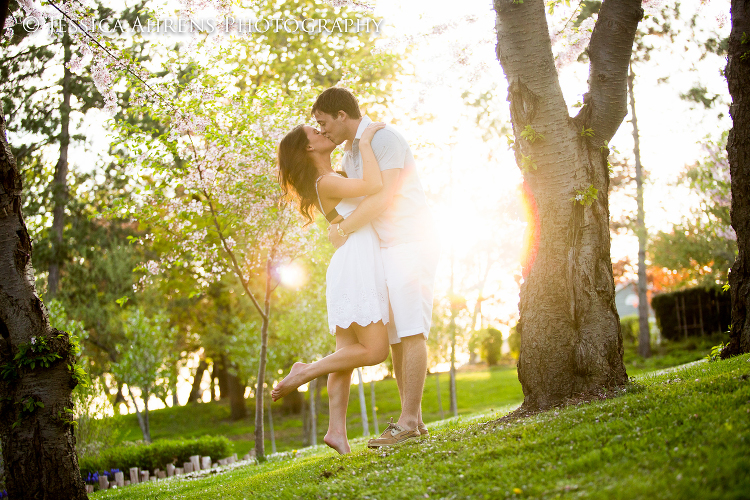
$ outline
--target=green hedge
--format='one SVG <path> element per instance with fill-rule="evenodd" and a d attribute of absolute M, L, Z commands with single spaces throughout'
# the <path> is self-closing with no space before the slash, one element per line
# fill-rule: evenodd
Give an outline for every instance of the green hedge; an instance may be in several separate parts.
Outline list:
<path fill-rule="evenodd" d="M 707 335 L 728 330 L 731 320 L 731 301 L 729 292 L 717 287 L 712 288 L 692 288 L 670 293 L 664 293 L 653 296 L 651 303 L 662 337 L 671 340 L 681 339 L 687 336 L 699 336 L 703 333 Z M 701 333 L 701 322 L 704 328 Z M 678 310 L 680 314 L 678 319 Z"/>
<path fill-rule="evenodd" d="M 213 462 L 232 455 L 232 444 L 225 436 L 205 436 L 200 438 L 189 440 L 162 440 L 149 444 L 143 444 L 123 445 L 110 448 L 96 456 L 82 458 L 79 463 L 81 472 L 84 478 L 87 473 L 115 469 L 126 471 L 132 467 L 138 467 L 144 470 L 165 469 L 167 464 L 171 463 L 180 468 L 184 462 L 190 462 L 190 455 L 211 456 Z"/>
<path fill-rule="evenodd" d="M 639 336 L 639 316 L 637 315 L 631 315 L 620 318 L 621 331 L 624 343 L 636 344 Z"/>

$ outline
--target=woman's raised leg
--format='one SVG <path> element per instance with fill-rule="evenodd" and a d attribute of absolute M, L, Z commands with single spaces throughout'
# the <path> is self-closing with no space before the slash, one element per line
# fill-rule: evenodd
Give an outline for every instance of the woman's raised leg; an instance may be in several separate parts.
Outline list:
<path fill-rule="evenodd" d="M 345 346 L 326 357 L 316 362 L 308 364 L 302 363 L 295 363 L 290 372 L 272 391 L 272 398 L 275 402 L 301 385 L 313 379 L 325 374 L 342 371 L 352 370 L 357 367 L 375 365 L 384 361 L 387 357 L 389 349 L 389 344 L 385 325 L 381 321 L 364 326 L 352 324 L 350 328 L 354 331 L 357 339 L 356 343 Z"/>

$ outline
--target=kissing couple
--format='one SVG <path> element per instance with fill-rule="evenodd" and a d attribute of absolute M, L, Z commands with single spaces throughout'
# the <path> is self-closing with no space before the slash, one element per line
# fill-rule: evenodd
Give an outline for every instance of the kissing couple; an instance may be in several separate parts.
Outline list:
<path fill-rule="evenodd" d="M 353 368 L 380 364 L 387 358 L 389 343 L 401 404 L 401 413 L 396 423 L 392 420 L 382 435 L 367 442 L 370 448 L 395 445 L 428 433 L 422 420 L 421 403 L 427 368 L 426 340 L 431 326 L 434 282 L 439 252 L 435 226 L 409 145 L 401 134 L 389 124 L 375 123 L 361 113 L 356 97 L 344 88 L 328 88 L 317 97 L 311 113 L 320 128 L 299 124 L 280 141 L 278 152 L 279 179 L 284 192 L 297 200 L 301 214 L 311 223 L 317 209 L 329 221 L 328 236 L 336 250 L 330 262 L 326 276 L 326 297 L 329 327 L 336 340 L 336 351 L 315 363 L 295 363 L 290 372 L 272 391 L 272 399 L 276 401 L 313 379 L 328 373 L 329 427 L 323 442 L 343 455 L 351 451 L 346 432 L 346 416 Z M 331 153 L 342 142 L 345 146 L 343 168 L 347 177 L 339 176 L 331 167 Z"/>

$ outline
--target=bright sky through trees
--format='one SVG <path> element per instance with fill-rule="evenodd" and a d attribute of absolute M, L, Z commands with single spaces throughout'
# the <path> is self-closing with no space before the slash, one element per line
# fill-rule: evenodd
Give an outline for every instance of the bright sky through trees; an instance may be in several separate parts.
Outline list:
<path fill-rule="evenodd" d="M 414 73 L 396 96 L 401 115 L 381 118 L 396 120 L 412 141 L 424 147 L 417 147 L 423 182 L 433 195 L 433 210 L 439 219 L 444 248 L 438 277 L 445 291 L 449 274 L 448 246 L 453 240 L 457 258 L 463 258 L 478 240 L 489 233 L 522 231 L 521 212 L 494 214 L 490 211 L 516 195 L 521 175 L 504 140 L 485 141 L 474 120 L 478 109 L 466 106 L 461 96 L 465 90 L 494 91 L 493 109 L 506 121 L 508 116 L 507 85 L 495 55 L 494 18 L 491 2 L 478 0 L 464 2 L 379 0 L 374 12 L 385 17 L 384 43 L 391 45 L 395 40 L 412 47 L 409 57 Z M 724 57 L 711 54 L 701 61 L 699 49 L 690 39 L 691 34 L 683 32 L 672 42 L 668 39 L 648 40 L 658 47 L 649 63 L 640 68 L 635 88 L 638 109 L 643 163 L 651 175 L 645 191 L 646 221 L 651 228 L 666 229 L 696 204 L 685 187 L 673 185 L 682 169 L 700 159 L 700 140 L 708 135 L 715 137 L 732 126 L 724 103 L 707 112 L 679 98 L 698 81 L 728 103 L 726 83 L 721 73 L 726 63 Z M 698 27 L 725 37 L 729 34 L 729 2 L 724 0 L 681 2 L 681 24 L 675 23 L 674 29 L 681 29 L 694 13 L 698 13 Z M 485 310 L 500 320 L 517 316 L 518 289 L 514 279 L 517 266 L 497 268 L 491 277 L 501 303 L 486 303 Z M 561 86 L 572 115 L 578 111 L 572 106 L 582 99 L 588 72 L 588 64 L 574 62 L 560 69 Z M 610 143 L 632 163 L 632 128 L 627 117 Z M 612 248 L 613 261 L 629 256 L 634 262 L 638 247 L 635 235 L 615 237 Z M 612 217 L 635 210 L 635 199 L 613 196 L 611 211 Z M 561 27 L 570 16 L 571 9 L 558 9 L 550 22 Z M 520 252 L 520 238 L 500 237 L 512 252 Z M 432 122 L 420 123 L 420 117 L 433 117 Z M 442 192 L 450 182 L 452 193 Z M 422 36 L 437 31 L 440 35 Z"/>

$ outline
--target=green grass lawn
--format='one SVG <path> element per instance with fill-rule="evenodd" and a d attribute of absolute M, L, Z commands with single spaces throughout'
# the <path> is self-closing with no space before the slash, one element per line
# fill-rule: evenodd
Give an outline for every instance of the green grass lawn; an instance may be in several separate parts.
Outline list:
<path fill-rule="evenodd" d="M 710 351 L 712 347 L 729 340 L 728 333 L 717 333 L 710 335 L 695 337 L 674 341 L 663 340 L 661 344 L 652 346 L 652 357 L 645 359 L 638 355 L 637 346 L 632 343 L 625 343 L 623 361 L 629 376 L 635 376 L 656 370 L 684 364 L 704 358 Z"/>
<path fill-rule="evenodd" d="M 230 411 L 228 402 L 211 402 L 164 409 L 150 412 L 151 434 L 154 440 L 198 437 L 206 435 L 223 435 L 233 441 L 234 451 L 241 457 L 254 447 L 254 399 L 247 399 L 249 417 L 235 422 L 229 420 Z M 514 366 L 498 366 L 489 369 L 478 367 L 457 372 L 458 415 L 474 414 L 520 404 L 524 397 Z M 625 344 L 624 362 L 629 375 L 633 376 L 701 359 L 709 352 L 711 347 L 727 340 L 725 334 L 702 337 L 696 337 L 676 342 L 665 342 L 653 348 L 653 356 L 645 360 L 637 355 L 637 347 L 632 344 Z M 428 423 L 450 417 L 449 406 L 449 374 L 429 375 L 426 380 L 423 403 L 423 418 Z M 280 402 L 273 404 L 274 426 L 277 450 L 281 452 L 306 447 L 301 415 L 285 413 Z M 398 418 L 400 406 L 395 379 L 376 381 L 376 402 L 379 430 L 384 428 L 389 418 Z M 115 417 L 116 430 L 112 444 L 143 439 L 135 414 Z M 352 385 L 348 413 L 348 434 L 350 439 L 363 436 L 357 385 Z M 323 388 L 317 428 L 318 443 L 322 443 L 328 424 L 327 392 Z M 369 384 L 365 384 L 370 432 L 374 434 Z M 438 407 L 436 380 L 439 380 L 443 412 Z M 271 443 L 266 420 L 266 452 L 271 453 Z"/>
<path fill-rule="evenodd" d="M 317 498 L 335 499 L 492 498 L 675 498 L 748 498 L 750 490 L 750 356 L 746 355 L 725 361 L 698 364 L 657 375 L 640 375 L 634 384 L 610 398 L 549 411 L 507 424 L 485 425 L 513 408 L 453 419 L 430 425 L 431 435 L 386 451 L 366 450 L 363 439 L 354 440 L 352 455 L 340 457 L 322 446 L 277 456 L 262 465 L 241 467 L 200 479 L 178 478 L 94 494 L 93 499 L 264 498 L 272 499 Z"/>
<path fill-rule="evenodd" d="M 151 435 L 153 440 L 198 437 L 205 435 L 224 435 L 233 441 L 235 451 L 240 457 L 254 447 L 254 399 L 248 399 L 247 404 L 250 415 L 245 419 L 235 422 L 229 420 L 230 410 L 228 402 L 203 403 L 164 409 L 150 412 Z M 523 398 L 515 367 L 499 366 L 486 370 L 457 372 L 457 398 L 459 415 L 465 415 L 511 405 L 519 405 Z M 301 415 L 285 414 L 280 402 L 273 405 L 275 437 L 278 452 L 304 447 Z M 428 375 L 426 382 L 423 401 L 423 418 L 427 423 L 449 417 L 449 376 L 443 373 L 439 377 L 443 414 L 438 407 L 436 375 Z M 380 431 L 384 429 L 389 418 L 398 418 L 400 407 L 396 383 L 393 378 L 376 382 L 376 405 Z M 348 410 L 348 434 L 350 438 L 363 436 L 357 385 L 352 385 Z M 115 417 L 117 424 L 116 442 L 142 440 L 135 414 Z M 322 443 L 328 424 L 327 394 L 324 388 L 321 395 L 322 406 L 318 420 L 318 443 Z M 373 433 L 369 382 L 365 391 L 367 401 L 370 432 Z M 267 454 L 272 450 L 267 421 L 265 427 Z"/>

